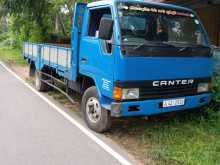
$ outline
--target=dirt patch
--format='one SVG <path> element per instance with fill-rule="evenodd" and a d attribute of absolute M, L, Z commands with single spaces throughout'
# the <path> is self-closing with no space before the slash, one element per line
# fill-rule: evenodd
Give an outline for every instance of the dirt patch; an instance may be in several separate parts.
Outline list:
<path fill-rule="evenodd" d="M 8 61 L 7 65 L 16 73 L 23 79 L 26 80 L 30 79 L 29 76 L 29 66 L 27 65 L 22 65 L 10 62 L 10 64 Z"/>

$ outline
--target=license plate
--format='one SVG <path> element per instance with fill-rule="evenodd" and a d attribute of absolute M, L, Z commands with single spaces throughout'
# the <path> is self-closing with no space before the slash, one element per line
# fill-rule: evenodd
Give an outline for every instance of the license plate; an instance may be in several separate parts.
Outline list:
<path fill-rule="evenodd" d="M 185 98 L 180 98 L 182 99 L 177 99 L 167 100 L 163 101 L 163 107 L 162 105 L 163 108 L 170 107 L 179 106 L 183 106 L 185 103 Z"/>

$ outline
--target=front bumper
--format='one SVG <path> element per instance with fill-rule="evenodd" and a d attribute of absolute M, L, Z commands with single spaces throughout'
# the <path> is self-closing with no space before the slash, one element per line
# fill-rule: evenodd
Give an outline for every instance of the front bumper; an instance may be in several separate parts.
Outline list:
<path fill-rule="evenodd" d="M 206 94 L 204 94 L 192 96 L 188 96 L 175 98 L 165 99 L 158 99 L 141 101 L 137 101 L 121 102 L 120 103 L 114 102 L 111 105 L 111 112 L 112 116 L 120 117 L 137 116 L 148 116 L 156 114 L 164 113 L 169 112 L 183 110 L 197 108 L 203 106 L 207 104 L 211 101 L 211 98 L 212 94 L 210 93 Z M 164 100 L 177 99 L 179 98 L 185 98 L 185 105 L 181 106 L 170 107 L 166 108 L 161 108 L 160 105 Z"/>

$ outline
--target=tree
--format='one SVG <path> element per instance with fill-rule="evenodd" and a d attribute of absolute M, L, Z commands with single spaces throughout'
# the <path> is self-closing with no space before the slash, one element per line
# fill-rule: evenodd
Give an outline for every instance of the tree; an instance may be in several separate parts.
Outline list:
<path fill-rule="evenodd" d="M 4 9 L 2 13 L 0 9 L 0 17 L 1 13 L 6 16 L 10 18 L 10 29 L 16 36 L 20 36 L 20 40 L 24 40 L 31 39 L 39 41 L 49 41 L 52 36 L 70 37 L 71 29 L 71 23 L 73 15 L 74 4 L 77 2 L 90 2 L 91 0 L 84 1 L 82 0 L 0 0 L 0 8 Z M 69 12 L 63 12 L 67 10 Z"/>

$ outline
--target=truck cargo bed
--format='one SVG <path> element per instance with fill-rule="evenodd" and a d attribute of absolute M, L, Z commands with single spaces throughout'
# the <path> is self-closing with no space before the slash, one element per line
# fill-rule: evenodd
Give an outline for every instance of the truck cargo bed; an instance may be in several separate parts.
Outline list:
<path fill-rule="evenodd" d="M 56 71 L 59 75 L 64 77 L 69 78 L 70 71 L 71 67 L 71 48 L 68 48 L 54 45 L 46 44 L 39 44 L 27 42 L 25 42 L 23 48 L 23 54 L 24 58 L 28 59 L 29 62 L 34 62 L 37 69 L 41 70 L 44 66 L 47 66 L 52 68 L 56 70 Z"/>

